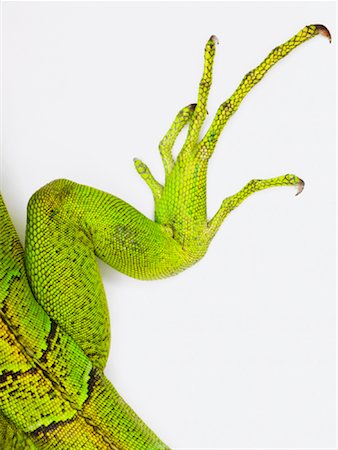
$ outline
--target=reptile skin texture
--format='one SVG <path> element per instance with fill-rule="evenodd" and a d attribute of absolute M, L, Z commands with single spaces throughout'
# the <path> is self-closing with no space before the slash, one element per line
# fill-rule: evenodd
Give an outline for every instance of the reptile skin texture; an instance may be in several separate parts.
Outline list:
<path fill-rule="evenodd" d="M 269 179 L 253 179 L 237 193 L 225 199 L 213 219 L 207 220 L 206 185 L 208 162 L 225 125 L 247 94 L 263 77 L 272 66 L 300 44 L 319 34 L 331 39 L 329 31 L 323 25 L 308 25 L 283 44 L 272 50 L 262 63 L 245 76 L 231 97 L 221 104 L 206 134 L 200 139 L 200 132 L 207 113 L 207 101 L 212 81 L 212 71 L 217 39 L 214 35 L 206 43 L 204 55 L 204 69 L 198 92 L 198 102 L 185 107 L 179 112 L 159 146 L 165 173 L 164 186 L 155 180 L 147 166 L 136 158 L 134 162 L 136 170 L 152 190 L 155 206 L 154 222 L 122 200 L 110 194 L 63 179 L 55 180 L 38 190 L 31 198 L 28 205 L 25 252 L 21 245 L 3 201 L 0 196 L 0 448 L 6 450 L 50 449 L 63 450 L 94 449 L 149 450 L 169 449 L 126 404 L 103 374 L 110 346 L 110 329 L 107 302 L 97 263 L 98 257 L 115 269 L 135 278 L 147 280 L 175 275 L 199 261 L 205 254 L 211 241 L 227 215 L 252 193 L 275 186 L 295 186 L 300 194 L 304 184 L 298 176 L 289 174 Z M 177 137 L 186 124 L 189 130 L 184 144 L 175 162 L 171 151 Z"/>

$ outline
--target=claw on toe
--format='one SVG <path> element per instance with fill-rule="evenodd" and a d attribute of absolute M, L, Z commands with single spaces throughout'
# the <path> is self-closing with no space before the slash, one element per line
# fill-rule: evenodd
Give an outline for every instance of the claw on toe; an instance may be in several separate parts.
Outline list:
<path fill-rule="evenodd" d="M 215 44 L 219 44 L 219 39 L 216 37 L 218 36 L 212 35 L 209 40 L 214 42 Z"/>
<path fill-rule="evenodd" d="M 303 190 L 305 185 L 305 182 L 301 179 L 299 179 L 299 181 L 296 186 L 297 186 L 297 193 L 295 194 L 296 196 L 300 194 Z"/>
<path fill-rule="evenodd" d="M 331 44 L 331 42 L 332 40 L 330 32 L 324 25 L 318 24 L 313 25 L 315 26 L 319 34 L 321 34 L 328 39 Z"/>

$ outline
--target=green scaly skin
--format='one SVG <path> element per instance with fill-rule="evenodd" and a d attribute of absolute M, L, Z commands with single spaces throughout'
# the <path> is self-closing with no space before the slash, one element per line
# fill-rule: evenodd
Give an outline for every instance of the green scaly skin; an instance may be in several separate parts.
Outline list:
<path fill-rule="evenodd" d="M 156 181 L 145 164 L 136 158 L 134 166 L 153 192 L 155 206 L 155 221 L 151 220 L 120 199 L 104 192 L 63 179 L 53 181 L 36 192 L 29 201 L 25 254 L 1 198 L 0 211 L 0 447 L 7 449 L 109 449 L 144 450 L 168 448 L 137 416 L 123 400 L 102 373 L 108 356 L 110 336 L 107 303 L 96 260 L 96 256 L 116 269 L 130 276 L 141 279 L 161 278 L 176 274 L 199 261 L 206 252 L 212 239 L 227 215 L 253 192 L 276 186 L 297 186 L 299 194 L 304 184 L 298 176 L 290 174 L 264 180 L 252 180 L 236 194 L 224 200 L 215 216 L 208 222 L 206 206 L 206 182 L 208 162 L 225 125 L 245 96 L 273 65 L 297 46 L 318 34 L 331 38 L 328 30 L 323 25 L 309 25 L 288 41 L 273 50 L 261 64 L 246 75 L 232 96 L 220 106 L 210 127 L 201 140 L 199 134 L 207 113 L 206 106 L 212 79 L 212 70 L 217 40 L 213 35 L 205 46 L 204 70 L 199 87 L 197 104 L 187 106 L 180 111 L 160 144 L 160 150 L 165 172 L 164 186 Z M 175 162 L 171 152 L 175 139 L 187 123 L 189 127 L 184 145 Z"/>

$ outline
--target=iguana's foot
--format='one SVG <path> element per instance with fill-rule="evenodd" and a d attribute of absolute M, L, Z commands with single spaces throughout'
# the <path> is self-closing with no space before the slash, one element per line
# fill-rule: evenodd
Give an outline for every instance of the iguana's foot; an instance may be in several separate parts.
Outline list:
<path fill-rule="evenodd" d="M 181 110 L 170 129 L 160 144 L 160 151 L 165 171 L 165 182 L 163 186 L 154 179 L 148 168 L 139 160 L 135 160 L 137 170 L 150 187 L 153 193 L 155 201 L 155 221 L 170 230 L 175 240 L 179 242 L 183 249 L 192 249 L 198 245 L 200 253 L 202 245 L 207 246 L 222 222 L 229 212 L 234 209 L 246 198 L 254 192 L 273 186 L 298 185 L 298 194 L 303 190 L 304 182 L 294 175 L 287 175 L 267 180 L 252 180 L 237 194 L 224 200 L 219 210 L 211 220 L 207 221 L 206 188 L 207 170 L 208 162 L 212 155 L 220 135 L 229 118 L 233 115 L 248 92 L 260 81 L 271 67 L 295 48 L 316 35 L 321 34 L 331 41 L 330 33 L 325 26 L 316 24 L 305 27 L 289 40 L 273 49 L 261 64 L 246 74 L 232 96 L 220 105 L 210 127 L 204 137 L 200 140 L 200 131 L 207 113 L 207 102 L 212 80 L 212 72 L 216 46 L 218 39 L 214 36 L 210 37 L 205 47 L 204 58 L 204 69 L 198 92 L 198 101 L 196 105 L 192 105 Z M 175 162 L 171 152 L 175 140 L 184 125 L 189 122 L 189 126 L 186 140 Z"/>

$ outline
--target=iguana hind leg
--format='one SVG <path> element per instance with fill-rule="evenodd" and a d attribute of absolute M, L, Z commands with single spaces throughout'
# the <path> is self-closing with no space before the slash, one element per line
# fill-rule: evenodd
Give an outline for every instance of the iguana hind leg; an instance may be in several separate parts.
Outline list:
<path fill-rule="evenodd" d="M 110 194 L 66 180 L 56 180 L 41 188 L 30 200 L 28 210 L 26 264 L 34 294 L 52 318 L 64 328 L 77 342 L 97 367 L 104 367 L 109 351 L 109 319 L 104 291 L 96 260 L 96 255 L 116 269 L 136 278 L 149 279 L 171 276 L 187 268 L 201 259 L 206 252 L 215 233 L 228 213 L 253 192 L 273 186 L 297 184 L 300 178 L 294 176 L 278 177 L 270 180 L 251 182 L 238 193 L 224 201 L 219 211 L 210 222 L 207 217 L 206 188 L 208 163 L 221 132 L 230 116 L 234 113 L 245 96 L 274 64 L 297 46 L 319 33 L 329 37 L 328 31 L 322 25 L 311 25 L 305 27 L 291 39 L 273 50 L 261 64 L 246 75 L 232 96 L 220 106 L 208 131 L 201 140 L 199 135 L 206 116 L 207 102 L 212 80 L 212 71 L 217 40 L 213 35 L 206 43 L 204 54 L 204 68 L 198 91 L 198 103 L 182 108 L 159 145 L 165 173 L 165 181 L 163 185 L 156 180 L 147 166 L 140 160 L 135 160 L 136 169 L 153 192 L 155 203 L 155 221 L 150 220 L 130 205 Z M 172 148 L 178 135 L 189 122 L 189 127 L 184 145 L 175 161 L 172 155 Z"/>

